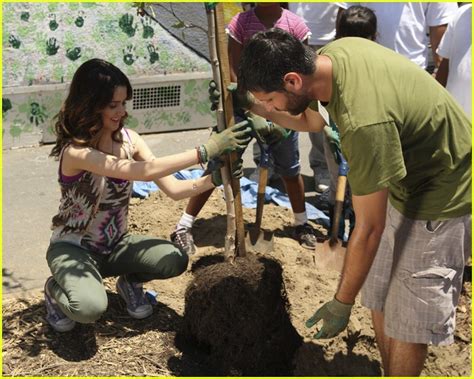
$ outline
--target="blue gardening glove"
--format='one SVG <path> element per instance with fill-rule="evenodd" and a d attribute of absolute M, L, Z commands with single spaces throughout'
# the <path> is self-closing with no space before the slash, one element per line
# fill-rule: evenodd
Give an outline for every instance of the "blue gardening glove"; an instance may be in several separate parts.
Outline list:
<path fill-rule="evenodd" d="M 217 187 L 223 184 L 221 173 L 221 169 L 225 163 L 221 160 L 214 160 L 209 163 L 206 172 L 210 170 L 212 177 L 211 177 L 213 185 Z M 243 160 L 239 157 L 238 159 L 231 163 L 232 177 L 239 179 L 243 176 Z"/>
<path fill-rule="evenodd" d="M 212 133 L 210 137 L 206 143 L 202 145 L 205 151 L 204 157 L 201 153 L 201 162 L 207 162 L 225 153 L 228 153 L 235 150 L 245 150 L 251 139 L 250 133 L 251 131 L 247 121 L 243 121 L 230 127 L 219 133 Z M 202 153 L 202 148 L 198 150 Z"/>
<path fill-rule="evenodd" d="M 315 339 L 326 338 L 332 338 L 336 336 L 346 328 L 348 324 L 353 304 L 346 304 L 339 302 L 335 297 L 334 299 L 326 303 L 316 311 L 314 315 L 306 321 L 306 327 L 310 328 L 312 327 L 321 320 L 323 320 L 323 326 L 314 336 Z"/>
<path fill-rule="evenodd" d="M 255 133 L 258 142 L 271 146 L 279 143 L 288 138 L 291 132 L 284 128 L 278 125 L 266 120 L 265 118 L 255 115 L 247 111 L 246 115 L 249 125 Z"/>
<path fill-rule="evenodd" d="M 326 136 L 333 156 L 338 165 L 341 163 L 340 156 L 342 154 L 341 150 L 339 134 L 336 130 L 329 126 L 325 126 L 323 130 L 325 135 Z"/>

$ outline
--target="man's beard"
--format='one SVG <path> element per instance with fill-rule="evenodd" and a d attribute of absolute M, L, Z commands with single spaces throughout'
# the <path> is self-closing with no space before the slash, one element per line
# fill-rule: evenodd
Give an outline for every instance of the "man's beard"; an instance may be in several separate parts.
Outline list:
<path fill-rule="evenodd" d="M 311 100 L 307 97 L 303 95 L 298 95 L 285 91 L 287 95 L 287 112 L 295 116 L 300 114 L 304 112 L 308 107 L 311 102 Z"/>

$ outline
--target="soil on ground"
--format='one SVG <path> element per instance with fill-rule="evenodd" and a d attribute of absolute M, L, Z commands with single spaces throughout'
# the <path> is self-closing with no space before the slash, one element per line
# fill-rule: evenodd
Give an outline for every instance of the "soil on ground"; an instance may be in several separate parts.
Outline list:
<path fill-rule="evenodd" d="M 193 342 L 181 337 L 188 324 L 184 317 L 186 292 L 196 273 L 192 268 L 200 260 L 212 258 L 217 262 L 222 260 L 226 227 L 225 204 L 219 191 L 215 191 L 202 211 L 193 232 L 198 251 L 190 260 L 189 270 L 179 277 L 167 280 L 147 282 L 144 287 L 158 293 L 153 316 L 143 320 L 134 320 L 127 315 L 123 301 L 115 292 L 115 278 L 108 278 L 104 282 L 108 290 L 109 306 L 107 312 L 95 324 L 77 325 L 73 331 L 61 334 L 53 331 L 44 321 L 45 313 L 43 295 L 40 291 L 3 299 L 3 376 L 205 376 L 217 374 L 209 364 L 209 349 L 199 348 Z M 301 343 L 294 353 L 292 376 L 378 376 L 383 373 L 368 310 L 362 307 L 357 299 L 347 330 L 331 340 L 312 340 L 315 330 L 308 330 L 304 324 L 317 308 L 333 297 L 338 281 L 338 273 L 316 269 L 314 252 L 300 247 L 292 237 L 292 211 L 270 204 L 265 206 L 262 227 L 274 233 L 275 250 L 257 257 L 277 261 L 287 304 L 284 312 Z M 457 324 L 454 344 L 446 347 L 430 347 L 422 376 L 471 376 L 471 282 L 466 282 L 464 286 L 457 312 Z M 173 202 L 161 193 L 155 193 L 145 200 L 133 200 L 130 210 L 130 228 L 133 233 L 150 235 L 168 239 L 186 204 L 186 200 Z M 245 223 L 251 223 L 256 215 L 254 210 L 244 209 Z M 207 324 L 208 332 L 218 334 L 220 330 L 232 326 L 216 324 L 213 330 Z M 241 370 L 229 368 L 228 375 L 243 375 Z M 232 309 L 238 310 L 237 304 L 233 302 Z M 323 229 L 313 224 L 324 235 Z"/>

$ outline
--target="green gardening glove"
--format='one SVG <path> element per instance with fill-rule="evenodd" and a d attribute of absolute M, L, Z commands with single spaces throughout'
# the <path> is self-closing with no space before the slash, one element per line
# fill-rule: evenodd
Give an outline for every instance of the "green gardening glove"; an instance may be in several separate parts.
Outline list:
<path fill-rule="evenodd" d="M 326 338 L 332 338 L 336 336 L 346 328 L 348 324 L 353 304 L 346 304 L 339 302 L 335 297 L 334 299 L 326 303 L 316 311 L 314 315 L 306 321 L 306 327 L 311 328 L 312 327 L 321 320 L 323 320 L 323 326 L 314 336 L 315 339 Z"/>
<path fill-rule="evenodd" d="M 340 160 L 341 150 L 339 134 L 336 130 L 331 127 L 326 125 L 323 130 L 326 137 L 333 156 L 337 164 L 341 164 Z"/>
<path fill-rule="evenodd" d="M 271 122 L 262 117 L 255 115 L 247 111 L 246 116 L 250 126 L 253 130 L 259 142 L 271 146 L 277 144 L 288 138 L 291 132 L 286 129 Z"/>
<path fill-rule="evenodd" d="M 250 109 L 255 102 L 255 100 L 253 96 L 250 92 L 243 93 L 238 90 L 237 83 L 232 83 L 228 85 L 227 89 L 232 95 L 234 108 Z"/>
<path fill-rule="evenodd" d="M 212 177 L 212 183 L 213 183 L 215 187 L 217 187 L 223 184 L 223 182 L 221 174 L 221 169 L 224 163 L 223 161 L 219 161 L 218 164 L 214 165 L 213 169 L 211 173 Z M 243 160 L 240 158 L 235 161 L 231 163 L 232 177 L 235 178 L 240 179 L 243 175 Z"/>
<path fill-rule="evenodd" d="M 228 153 L 235 150 L 245 150 L 251 139 L 250 133 L 251 131 L 247 121 L 243 121 L 230 127 L 219 133 L 212 133 L 210 137 L 206 143 L 202 145 L 205 151 L 202 155 L 202 149 L 197 149 L 200 154 L 200 158 L 201 162 L 207 162 L 225 153 Z"/>

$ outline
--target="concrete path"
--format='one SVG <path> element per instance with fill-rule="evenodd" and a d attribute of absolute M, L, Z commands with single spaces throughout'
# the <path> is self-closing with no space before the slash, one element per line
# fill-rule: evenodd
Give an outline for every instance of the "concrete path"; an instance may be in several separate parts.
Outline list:
<path fill-rule="evenodd" d="M 51 219 L 58 208 L 60 192 L 57 182 L 57 173 L 58 165 L 56 161 L 48 157 L 52 145 L 10 150 L 3 151 L 3 263 L 2 269 L 3 277 L 3 293 L 7 296 L 11 294 L 16 295 L 22 292 L 42 288 L 45 280 L 50 274 L 45 259 L 45 255 L 49 240 Z M 156 155 L 161 156 L 181 152 L 207 140 L 210 131 L 201 129 L 192 131 L 165 133 L 144 136 L 145 140 Z M 308 178 L 312 176 L 307 157 L 310 147 L 309 137 L 304 132 L 300 137 L 300 150 L 302 165 L 302 173 L 306 178 L 305 183 L 311 183 Z M 246 175 L 254 165 L 252 159 L 252 150 L 250 146 L 244 154 L 244 166 Z M 307 192 L 307 196 L 311 196 L 315 192 Z"/>

